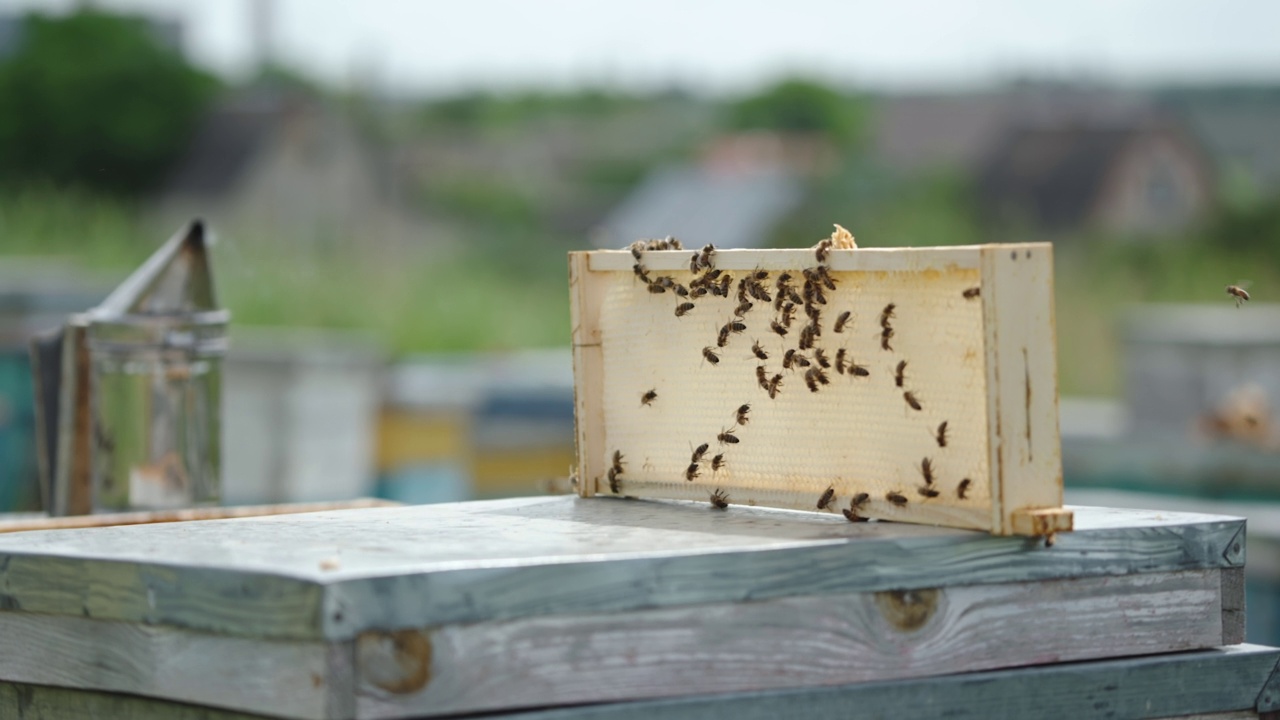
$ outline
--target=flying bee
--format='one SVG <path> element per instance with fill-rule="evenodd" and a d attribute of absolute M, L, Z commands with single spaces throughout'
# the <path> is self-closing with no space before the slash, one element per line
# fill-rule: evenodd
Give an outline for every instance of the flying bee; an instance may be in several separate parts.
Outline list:
<path fill-rule="evenodd" d="M 881 326 L 887 328 L 889 319 L 896 317 L 895 313 L 896 303 L 888 303 L 882 311 L 880 318 L 880 322 Z"/>
<path fill-rule="evenodd" d="M 682 317 L 694 308 L 695 304 L 691 302 L 685 302 L 676 306 L 675 311 L 675 317 Z"/>
<path fill-rule="evenodd" d="M 898 507 L 902 507 L 908 504 L 908 499 L 899 493 L 892 491 L 886 494 L 886 500 Z"/>
<path fill-rule="evenodd" d="M 841 333 L 851 317 L 851 311 L 844 311 L 838 316 L 833 328 L 833 333 Z"/>
<path fill-rule="evenodd" d="M 962 292 L 962 296 L 966 299 L 972 300 L 979 297 L 981 291 L 980 287 L 976 286 L 967 289 Z"/>
<path fill-rule="evenodd" d="M 748 415 L 750 411 L 750 404 L 743 404 L 736 410 L 736 420 L 739 425 L 743 425 L 747 424 L 749 420 Z"/>
<path fill-rule="evenodd" d="M 710 502 L 714 508 L 723 510 L 727 508 L 729 504 L 729 496 L 720 489 L 717 488 L 710 496 Z"/>
<path fill-rule="evenodd" d="M 709 443 L 704 443 L 693 450 L 691 458 L 691 463 L 698 464 L 709 448 Z"/>
<path fill-rule="evenodd" d="M 734 428 L 722 431 L 717 437 L 717 440 L 722 444 L 736 444 L 740 442 L 740 438 L 736 437 Z"/>
<path fill-rule="evenodd" d="M 643 393 L 641 400 L 641 404 L 648 407 L 658 396 L 655 388 Z"/>
<path fill-rule="evenodd" d="M 711 463 L 713 472 L 718 471 L 724 467 L 726 463 L 723 452 L 714 456 Z"/>
<path fill-rule="evenodd" d="M 820 497 L 817 503 L 817 509 L 823 510 L 827 508 L 834 498 L 835 492 L 833 486 L 829 486 Z"/>
<path fill-rule="evenodd" d="M 845 366 L 847 353 L 847 349 L 842 347 L 838 349 L 836 357 L 835 367 L 837 374 L 845 374 Z"/>
<path fill-rule="evenodd" d="M 726 346 L 729 339 L 729 329 L 727 325 L 720 329 L 717 339 L 717 348 L 723 348 Z"/>
<path fill-rule="evenodd" d="M 900 388 L 903 387 L 905 379 L 905 369 L 907 365 L 907 360 L 902 360 L 897 364 L 895 372 L 895 385 Z"/>
<path fill-rule="evenodd" d="M 935 438 L 939 447 L 946 447 L 947 443 L 947 435 L 948 421 L 944 421 L 938 426 Z"/>
<path fill-rule="evenodd" d="M 1240 307 L 1242 303 L 1250 300 L 1250 295 L 1244 288 L 1238 285 L 1228 285 L 1226 288 L 1226 293 L 1234 298 L 1236 306 Z"/>
<path fill-rule="evenodd" d="M 703 348 L 702 352 L 704 359 L 714 365 L 718 364 L 720 358 L 711 347 L 708 346 Z"/>
<path fill-rule="evenodd" d="M 781 373 L 777 373 L 771 378 L 766 389 L 769 395 L 770 399 L 775 399 L 783 384 L 783 377 Z"/>
<path fill-rule="evenodd" d="M 934 480 L 932 462 L 930 458 L 924 457 L 919 468 L 921 472 L 925 485 L 930 486 L 933 484 Z"/>
<path fill-rule="evenodd" d="M 922 497 L 929 498 L 939 497 L 940 491 L 930 487 L 917 487 L 918 492 Z"/>
<path fill-rule="evenodd" d="M 686 480 L 691 482 L 700 476 L 698 463 L 691 463 L 688 467 L 685 474 Z"/>
<path fill-rule="evenodd" d="M 966 499 L 967 492 L 972 482 L 970 478 L 964 478 L 959 484 L 957 488 L 957 496 L 961 499 Z"/>
<path fill-rule="evenodd" d="M 922 405 L 916 397 L 913 391 L 908 391 L 903 394 L 905 402 L 912 408 L 917 411 L 922 410 Z"/>
<path fill-rule="evenodd" d="M 785 337 L 788 332 L 787 328 L 775 320 L 771 322 L 771 330 L 780 336 Z"/>
<path fill-rule="evenodd" d="M 768 360 L 768 354 L 762 347 L 758 341 L 753 342 L 752 350 L 753 354 L 760 360 Z"/>
<path fill-rule="evenodd" d="M 750 301 L 743 301 L 735 308 L 734 313 L 735 316 L 739 317 L 743 316 L 752 309 L 753 305 Z"/>
<path fill-rule="evenodd" d="M 813 353 L 814 357 L 819 366 L 824 369 L 830 368 L 831 364 L 825 351 L 820 348 L 814 348 Z"/>
<path fill-rule="evenodd" d="M 607 475 L 608 479 L 608 484 L 611 492 L 616 495 L 620 493 L 620 474 L 616 468 L 610 468 Z"/>

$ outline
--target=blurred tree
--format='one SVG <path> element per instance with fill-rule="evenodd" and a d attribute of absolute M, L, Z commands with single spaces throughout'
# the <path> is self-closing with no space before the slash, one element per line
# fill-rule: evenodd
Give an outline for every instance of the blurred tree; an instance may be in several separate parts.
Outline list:
<path fill-rule="evenodd" d="M 1210 243 L 1224 249 L 1244 251 L 1275 251 L 1280 249 L 1280 194 L 1267 200 L 1244 205 L 1223 204 L 1207 221 L 1206 234 Z"/>
<path fill-rule="evenodd" d="M 857 100 L 819 82 L 798 78 L 783 80 L 755 95 L 743 98 L 729 107 L 728 124 L 735 129 L 750 130 L 758 129 L 785 132 L 822 134 L 839 144 L 846 145 L 856 142 L 863 123 L 862 106 Z"/>
<path fill-rule="evenodd" d="M 152 186 L 180 151 L 218 86 L 213 77 L 190 66 L 179 53 L 159 43 L 143 20 L 84 9 L 66 17 L 26 16 L 19 49 L 0 63 L 0 180 L 9 183 L 40 181 L 78 185 L 115 194 L 133 194 Z"/>

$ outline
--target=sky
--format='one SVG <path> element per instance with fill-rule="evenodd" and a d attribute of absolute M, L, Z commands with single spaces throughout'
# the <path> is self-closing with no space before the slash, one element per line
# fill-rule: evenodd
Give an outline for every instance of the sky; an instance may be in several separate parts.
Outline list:
<path fill-rule="evenodd" d="M 231 79 L 244 76 L 255 64 L 250 19 L 258 2 L 269 10 L 272 53 L 280 60 L 334 86 L 371 85 L 392 94 L 440 94 L 468 88 L 551 87 L 618 85 L 638 89 L 681 88 L 712 93 L 741 92 L 788 74 L 812 75 L 866 88 L 893 90 L 977 86 L 1028 76 L 1134 84 L 1155 82 L 1280 81 L 1280 0 L 994 0 L 916 1 L 790 0 L 774 2 L 699 0 L 244 0 L 92 0 L 101 7 L 162 15 L 184 21 L 186 53 L 195 61 Z M 28 10 L 62 11 L 76 4 L 73 0 L 0 0 L 0 13 Z"/>

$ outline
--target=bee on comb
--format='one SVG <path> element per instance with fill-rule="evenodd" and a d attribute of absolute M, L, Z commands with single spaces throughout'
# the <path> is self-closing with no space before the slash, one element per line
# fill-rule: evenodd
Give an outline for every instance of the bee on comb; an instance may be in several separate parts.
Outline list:
<path fill-rule="evenodd" d="M 676 306 L 675 311 L 675 316 L 680 318 L 695 308 L 695 304 L 691 302 L 685 302 Z"/>
<path fill-rule="evenodd" d="M 902 360 L 897 364 L 894 377 L 896 386 L 900 388 L 903 387 L 905 379 L 905 369 L 908 363 L 906 360 Z"/>
<path fill-rule="evenodd" d="M 713 472 L 718 471 L 724 467 L 726 463 L 723 452 L 714 456 L 711 463 Z"/>
<path fill-rule="evenodd" d="M 705 360 L 713 365 L 718 364 L 720 358 L 710 346 L 708 346 L 703 348 L 702 353 Z"/>
<path fill-rule="evenodd" d="M 761 360 L 768 360 L 769 355 L 760 344 L 758 341 L 753 343 L 752 350 L 755 357 Z"/>
<path fill-rule="evenodd" d="M 709 443 L 704 443 L 693 450 L 691 460 L 692 463 L 699 463 L 709 448 Z"/>
<path fill-rule="evenodd" d="M 913 409 L 917 411 L 922 410 L 922 406 L 918 399 L 915 395 L 913 391 L 906 391 L 903 396 L 906 403 Z"/>
<path fill-rule="evenodd" d="M 641 403 L 644 406 L 650 406 L 652 403 L 658 396 L 656 389 L 652 389 L 642 394 Z"/>
<path fill-rule="evenodd" d="M 691 463 L 688 467 L 685 474 L 686 480 L 691 482 L 700 476 L 699 469 L 699 465 L 696 463 Z"/>
<path fill-rule="evenodd" d="M 820 497 L 817 503 L 817 509 L 821 510 L 828 509 L 828 507 L 834 498 L 835 492 L 833 486 L 829 486 Z"/>
<path fill-rule="evenodd" d="M 724 430 L 717 436 L 717 440 L 722 444 L 736 444 L 740 442 L 740 438 L 736 437 L 734 429 L 727 429 L 729 430 Z"/>
<path fill-rule="evenodd" d="M 947 437 L 948 421 L 943 421 L 938 427 L 935 436 L 936 441 L 939 447 L 947 447 Z"/>
<path fill-rule="evenodd" d="M 838 315 L 837 319 L 833 327 L 833 333 L 841 333 L 849 321 L 852 315 L 851 311 L 844 311 Z"/>
<path fill-rule="evenodd" d="M 750 404 L 743 404 L 736 410 L 736 423 L 743 426 L 749 422 L 748 414 L 751 408 Z"/>
<path fill-rule="evenodd" d="M 957 495 L 959 499 L 965 499 L 968 491 L 972 483 L 971 479 L 965 477 L 959 484 L 957 488 Z"/>
<path fill-rule="evenodd" d="M 813 355 L 818 365 L 824 369 L 828 369 L 831 367 L 831 363 L 825 351 L 820 348 L 815 348 L 813 351 Z"/>
<path fill-rule="evenodd" d="M 898 507 L 905 507 L 908 503 L 908 499 L 900 493 L 892 491 L 886 494 L 886 500 Z"/>

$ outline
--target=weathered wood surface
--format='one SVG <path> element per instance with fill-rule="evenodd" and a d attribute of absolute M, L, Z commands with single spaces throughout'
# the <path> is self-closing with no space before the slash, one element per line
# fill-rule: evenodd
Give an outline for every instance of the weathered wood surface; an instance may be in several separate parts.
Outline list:
<path fill-rule="evenodd" d="M 590 706 L 503 715 L 506 720 L 711 720 L 717 718 L 748 720 L 801 717 L 807 720 L 846 720 L 850 718 L 1035 718 L 1045 720 L 1103 717 L 1119 720 L 1178 717 L 1269 710 L 1260 698 L 1280 659 L 1280 650 L 1250 644 L 1199 652 L 964 674 L 918 681 L 905 681 Z"/>
<path fill-rule="evenodd" d="M 1057 410 L 1051 244 L 1030 243 L 944 248 L 834 250 L 820 261 L 813 250 L 717 250 L 710 258 L 720 277 L 739 289 L 699 296 L 690 264 L 697 251 L 603 251 L 571 254 L 580 494 L 707 501 L 714 491 L 732 503 L 841 514 L 856 497 L 859 516 L 1023 535 L 1047 535 L 1072 529 L 1071 512 L 1062 509 L 1062 475 Z M 802 276 L 821 264 L 829 271 L 822 299 L 805 292 L 804 312 L 800 313 Z M 794 328 L 780 300 L 784 287 L 793 287 Z M 763 278 L 748 299 L 746 269 Z M 845 358 L 859 366 L 859 375 L 844 374 Z M 749 416 L 734 419 L 738 407 L 749 407 Z"/>
<path fill-rule="evenodd" d="M 225 519 L 318 512 L 337 510 L 397 506 L 396 502 L 371 498 L 341 501 L 245 506 L 209 507 L 166 510 L 51 517 L 36 513 L 25 513 L 17 515 L 0 514 L 0 533 L 22 532 L 36 530 L 53 530 L 194 521 L 199 520 Z"/>
<path fill-rule="evenodd" d="M 1076 508 L 1077 529 L 1047 548 L 1036 540 L 951 529 L 882 522 L 851 524 L 837 517 L 738 506 L 721 513 L 699 504 L 573 498 L 560 496 L 426 506 L 395 507 L 229 520 L 0 535 L 0 609 L 174 626 L 246 637 L 347 640 L 367 630 L 426 627 L 553 614 L 567 615 L 791 597 L 1244 566 L 1243 520 L 1202 514 Z"/>
<path fill-rule="evenodd" d="M 1271 707 L 1262 702 L 1280 657 L 1280 649 L 1249 644 L 1205 651 L 970 673 L 937 678 L 593 705 L 484 716 L 512 720 L 710 720 L 729 717 L 739 720 L 771 720 L 796 716 L 811 720 L 846 720 L 850 718 L 1035 718 L 1047 720 L 1107 717 L 1116 720 L 1207 716 L 1250 717 Z M 269 715 L 247 714 L 141 697 L 0 681 L 0 717 L 47 720 L 98 720 L 124 718 L 135 720 L 261 720 Z"/>
<path fill-rule="evenodd" d="M 944 675 L 988 669 L 1201 649 L 1224 643 L 1219 569 L 1181 572 L 785 599 L 609 614 L 546 617 L 424 630 L 415 636 L 360 638 L 357 656 L 358 718 L 398 718 L 598 702 L 829 685 Z"/>
<path fill-rule="evenodd" d="M 241 711 L 270 712 L 285 717 L 328 719 L 352 717 L 354 703 L 350 643 L 327 643 L 320 641 L 262 641 L 129 623 L 23 613 L 0 613 L 0 634 L 5 652 L 0 653 L 0 680 L 142 695 Z"/>

